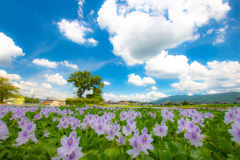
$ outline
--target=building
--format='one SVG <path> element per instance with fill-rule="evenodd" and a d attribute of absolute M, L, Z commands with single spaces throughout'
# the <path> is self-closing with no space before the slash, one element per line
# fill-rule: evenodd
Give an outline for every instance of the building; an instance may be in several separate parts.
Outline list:
<path fill-rule="evenodd" d="M 9 105 L 22 105 L 26 102 L 25 101 L 24 97 L 21 97 L 17 98 L 10 98 L 2 101 Z"/>
<path fill-rule="evenodd" d="M 240 97 L 234 99 L 238 100 L 237 101 L 237 104 L 240 104 Z"/>
<path fill-rule="evenodd" d="M 128 105 L 128 101 L 122 100 L 120 100 L 119 103 L 119 105 Z"/>
<path fill-rule="evenodd" d="M 40 103 L 44 105 L 57 106 L 66 105 L 66 104 L 65 100 L 53 98 L 52 97 L 48 97 L 47 100 L 46 98 L 44 102 L 42 102 Z"/>
<path fill-rule="evenodd" d="M 52 102 L 52 106 L 61 106 L 66 105 L 66 104 L 65 100 L 58 99 L 60 100 L 55 100 Z"/>

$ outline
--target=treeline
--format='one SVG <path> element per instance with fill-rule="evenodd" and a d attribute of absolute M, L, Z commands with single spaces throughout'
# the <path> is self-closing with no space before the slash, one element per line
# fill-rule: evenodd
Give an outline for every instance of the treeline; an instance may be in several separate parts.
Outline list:
<path fill-rule="evenodd" d="M 86 98 L 67 98 L 66 100 L 66 104 L 73 105 L 80 105 L 91 104 L 102 105 L 103 103 L 98 99 L 94 99 L 90 98 L 92 99 Z"/>
<path fill-rule="evenodd" d="M 24 97 L 25 101 L 25 103 L 40 103 L 40 99 L 36 98 L 34 98 Z"/>

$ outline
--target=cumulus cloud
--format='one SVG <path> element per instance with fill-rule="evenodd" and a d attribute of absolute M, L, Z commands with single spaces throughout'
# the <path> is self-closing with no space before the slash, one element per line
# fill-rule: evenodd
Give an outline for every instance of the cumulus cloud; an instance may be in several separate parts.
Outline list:
<path fill-rule="evenodd" d="M 55 83 L 53 84 L 63 85 L 67 84 L 67 82 L 63 77 L 59 75 L 59 73 L 54 74 L 56 75 L 51 75 L 45 74 L 44 77 L 48 79 L 46 80 L 49 82 Z"/>
<path fill-rule="evenodd" d="M 48 84 L 43 82 L 41 86 L 44 88 L 49 89 L 53 88 L 52 87 L 51 84 Z"/>
<path fill-rule="evenodd" d="M 62 62 L 60 62 L 61 65 L 72 68 L 76 70 L 79 69 L 77 65 L 75 64 L 71 64 L 67 61 L 65 60 Z"/>
<path fill-rule="evenodd" d="M 105 84 L 103 85 L 110 85 L 112 84 L 106 81 L 102 82 Z"/>
<path fill-rule="evenodd" d="M 148 60 L 154 57 L 164 49 L 171 49 L 184 42 L 189 41 L 193 41 L 199 38 L 198 27 L 208 24 L 210 19 L 214 19 L 219 21 L 225 18 L 227 13 L 230 9 L 228 2 L 222 2 L 222 0 L 218 0 L 210 1 L 206 0 L 198 1 L 172 0 L 167 1 L 145 0 L 130 0 L 124 1 L 106 0 L 99 11 L 97 20 L 99 25 L 103 29 L 107 29 L 110 35 L 110 41 L 113 46 L 113 52 L 116 56 L 120 56 L 125 60 L 127 65 L 143 64 L 145 60 Z"/>
<path fill-rule="evenodd" d="M 20 81 L 20 85 L 31 86 L 31 87 L 38 86 L 36 82 L 26 81 L 22 81 L 24 80 Z"/>
<path fill-rule="evenodd" d="M 31 62 L 37 65 L 43 66 L 51 68 L 57 68 L 58 64 L 57 62 L 52 62 L 48 60 L 43 58 L 41 59 L 37 59 L 39 58 L 35 59 Z"/>
<path fill-rule="evenodd" d="M 12 61 L 13 59 L 18 57 L 20 56 L 24 56 L 25 54 L 20 47 L 16 46 L 13 40 L 5 35 L 4 33 L 0 32 L 0 66 L 5 67 L 11 67 L 12 65 Z"/>
<path fill-rule="evenodd" d="M 29 90 L 37 86 L 38 86 L 36 82 L 26 81 L 21 80 L 19 83 L 15 82 L 12 82 L 13 85 L 19 88 L 21 89 L 19 90 Z"/>
<path fill-rule="evenodd" d="M 148 90 L 158 90 L 156 86 L 151 86 L 151 89 L 145 89 Z"/>
<path fill-rule="evenodd" d="M 214 46 L 215 44 L 224 42 L 224 36 L 226 32 L 227 28 L 228 30 L 228 25 L 225 25 L 224 27 L 217 30 L 216 32 L 218 35 L 217 34 L 217 38 L 213 43 Z"/>
<path fill-rule="evenodd" d="M 134 73 L 130 74 L 128 76 L 128 83 L 131 83 L 137 86 L 144 86 L 152 84 L 155 84 L 156 83 L 155 80 L 154 80 L 150 77 L 144 77 L 142 80 L 141 77 L 139 75 L 135 75 Z"/>
<path fill-rule="evenodd" d="M 152 76 L 163 79 L 172 78 L 176 78 L 182 74 L 184 73 L 188 73 L 189 66 L 187 57 L 183 55 L 178 55 L 174 56 L 172 55 L 168 55 L 168 52 L 164 51 L 162 51 L 161 54 L 160 54 L 153 58 L 146 61 L 146 67 L 145 65 L 146 74 Z"/>
<path fill-rule="evenodd" d="M 79 18 L 83 18 L 83 8 L 82 10 L 83 5 L 85 2 L 85 0 L 79 0 L 78 3 L 79 7 L 78 12 L 78 16 Z"/>
<path fill-rule="evenodd" d="M 206 66 L 203 65 L 198 62 L 194 61 L 189 67 L 189 72 L 181 75 L 178 77 L 180 81 L 176 83 L 171 84 L 171 86 L 177 89 L 187 93 L 198 93 L 202 91 L 209 93 L 216 93 L 232 91 L 239 91 L 240 89 L 240 65 L 238 61 L 224 61 L 220 62 L 218 61 L 208 62 Z"/>
<path fill-rule="evenodd" d="M 21 80 L 21 77 L 19 75 L 15 74 L 9 74 L 4 70 L 0 70 L 0 75 L 3 77 L 7 78 L 11 80 L 18 80 L 16 81 Z"/>
<path fill-rule="evenodd" d="M 123 95 L 123 94 L 118 96 L 111 93 L 106 94 L 106 93 L 103 94 L 103 98 L 107 101 L 108 100 L 117 100 L 115 101 L 124 100 L 130 100 L 144 102 L 149 102 L 157 100 L 161 98 L 163 98 L 168 97 L 168 96 L 160 92 L 152 91 L 146 94 L 137 94 L 139 93 L 128 95 Z"/>
<path fill-rule="evenodd" d="M 84 23 L 77 20 L 71 21 L 71 22 L 65 19 L 62 19 L 60 23 L 59 21 L 57 24 L 61 33 L 63 33 L 67 38 L 76 43 L 81 45 L 86 44 L 96 46 L 98 42 L 98 41 L 94 40 L 96 39 L 90 38 L 86 39 L 85 37 L 87 33 L 92 32 L 93 32 L 93 30 L 84 26 L 83 24 Z"/>

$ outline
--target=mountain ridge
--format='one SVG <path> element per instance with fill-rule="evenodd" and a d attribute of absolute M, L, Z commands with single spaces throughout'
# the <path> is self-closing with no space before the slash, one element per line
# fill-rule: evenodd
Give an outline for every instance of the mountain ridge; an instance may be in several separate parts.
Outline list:
<path fill-rule="evenodd" d="M 152 103 L 156 104 L 157 103 L 161 103 L 169 101 L 172 102 L 180 102 L 180 103 L 184 101 L 191 102 L 207 103 L 211 103 L 215 102 L 224 103 L 224 102 L 233 103 L 237 101 L 235 98 L 240 97 L 240 92 L 229 92 L 225 93 L 212 94 L 200 95 L 194 95 L 190 96 L 186 95 L 175 95 L 164 98 L 162 98 L 152 102 Z"/>

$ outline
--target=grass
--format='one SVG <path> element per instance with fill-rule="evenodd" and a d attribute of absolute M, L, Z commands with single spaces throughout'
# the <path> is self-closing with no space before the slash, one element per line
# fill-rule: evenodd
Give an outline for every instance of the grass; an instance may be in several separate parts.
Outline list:
<path fill-rule="evenodd" d="M 148 108 L 152 107 L 152 108 L 156 107 L 160 107 L 164 108 L 168 107 L 172 108 L 170 107 L 175 108 L 199 108 L 197 107 L 201 108 L 205 107 L 206 108 L 226 108 L 233 107 L 238 104 L 207 104 L 205 105 L 188 105 L 172 106 L 142 106 L 126 105 L 121 106 L 119 105 L 115 105 L 101 106 L 104 107 L 115 107 L 130 108 L 137 108 L 135 107 L 144 108 Z"/>

